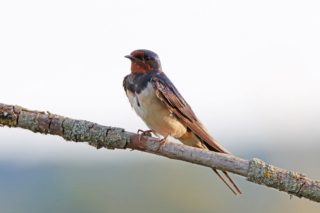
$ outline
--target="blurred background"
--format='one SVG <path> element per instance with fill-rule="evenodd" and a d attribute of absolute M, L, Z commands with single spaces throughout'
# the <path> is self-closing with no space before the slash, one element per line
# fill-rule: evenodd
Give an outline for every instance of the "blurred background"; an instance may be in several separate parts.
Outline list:
<path fill-rule="evenodd" d="M 122 87 L 122 78 L 130 72 L 130 62 L 122 56 L 142 47 L 157 52 L 161 59 L 163 68 L 212 134 L 227 148 L 240 157 L 249 159 L 257 157 L 277 166 L 301 172 L 315 179 L 320 179 L 319 159 L 320 119 L 320 5 L 319 1 L 291 1 L 287 0 L 255 1 L 214 1 L 210 0 L 182 1 L 105 0 L 81 1 L 77 0 L 37 1 L 10 0 L 0 2 L 0 102 L 19 105 L 32 109 L 48 111 L 58 114 L 123 128 L 135 132 L 146 127 L 130 107 Z M 299 199 L 269 188 L 249 183 L 241 177 L 233 176 L 245 194 L 235 197 L 209 169 L 136 151 L 95 149 L 85 144 L 66 142 L 58 137 L 36 134 L 20 129 L 5 128 L 0 128 L 0 213 L 39 212 L 231 212 L 319 212 L 319 205 L 304 199 Z"/>

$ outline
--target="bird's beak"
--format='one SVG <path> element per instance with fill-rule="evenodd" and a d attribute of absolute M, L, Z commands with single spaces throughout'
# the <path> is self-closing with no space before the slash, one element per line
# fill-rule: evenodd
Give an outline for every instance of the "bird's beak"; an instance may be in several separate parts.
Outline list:
<path fill-rule="evenodd" d="M 132 62 L 132 60 L 136 60 L 136 58 L 130 55 L 127 55 L 123 57 L 130 59 Z"/>
<path fill-rule="evenodd" d="M 129 55 L 126 55 L 125 58 L 127 58 L 131 60 L 133 62 L 142 62 L 142 60 L 133 56 Z"/>

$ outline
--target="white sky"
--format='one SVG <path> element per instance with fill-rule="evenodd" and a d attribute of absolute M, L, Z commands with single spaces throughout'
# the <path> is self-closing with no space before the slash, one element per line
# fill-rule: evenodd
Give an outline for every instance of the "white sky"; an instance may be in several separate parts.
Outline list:
<path fill-rule="evenodd" d="M 255 143 L 260 146 L 280 146 L 289 143 L 299 146 L 307 144 L 311 147 L 319 143 L 320 136 L 320 1 L 203 1 L 159 1 L 155 2 L 144 0 L 118 1 L 74 1 L 70 0 L 56 1 L 11 1 L 0 1 L 0 102 L 25 106 L 31 109 L 44 110 L 71 117 L 85 119 L 107 125 L 123 127 L 130 131 L 146 127 L 130 108 L 122 87 L 122 79 L 129 71 L 129 61 L 122 57 L 135 49 L 144 48 L 157 52 L 161 59 L 164 70 L 216 138 L 233 151 L 238 146 Z M 86 152 L 89 148 L 80 145 L 57 143 L 60 139 L 32 134 L 26 131 L 0 128 L 0 150 L 2 156 L 20 159 L 27 155 L 36 156 L 47 156 L 73 152 Z"/>

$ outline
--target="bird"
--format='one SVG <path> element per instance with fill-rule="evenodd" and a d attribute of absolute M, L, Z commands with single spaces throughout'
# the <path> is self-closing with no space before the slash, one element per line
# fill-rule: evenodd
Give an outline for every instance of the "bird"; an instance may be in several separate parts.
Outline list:
<path fill-rule="evenodd" d="M 171 81 L 163 71 L 159 56 L 153 51 L 145 49 L 138 49 L 125 56 L 131 61 L 131 73 L 125 76 L 123 82 L 123 86 L 127 97 L 132 107 L 138 115 L 143 120 L 150 130 L 142 131 L 143 133 L 154 133 L 155 135 L 163 137 L 162 142 L 165 142 L 168 136 L 175 138 L 186 145 L 221 153 L 232 154 L 228 150 L 218 143 L 208 132 L 208 131 L 195 114 L 190 106 L 182 96 Z M 227 172 L 222 171 L 224 178 L 216 169 L 212 169 L 234 194 L 241 194 L 240 190 L 230 177 Z"/>

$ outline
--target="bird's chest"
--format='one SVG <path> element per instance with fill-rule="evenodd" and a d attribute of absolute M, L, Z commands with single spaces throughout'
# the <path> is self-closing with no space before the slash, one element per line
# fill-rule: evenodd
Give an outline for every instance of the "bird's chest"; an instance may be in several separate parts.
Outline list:
<path fill-rule="evenodd" d="M 128 98 L 131 105 L 139 116 L 144 120 L 147 122 L 151 119 L 155 119 L 155 116 L 165 116 L 170 114 L 170 113 L 165 106 L 157 97 L 155 93 L 155 91 L 151 83 L 148 83 L 146 87 L 138 93 L 135 93 L 128 90 L 127 93 Z"/>
<path fill-rule="evenodd" d="M 140 116 L 149 128 L 153 130 L 158 134 L 165 136 L 170 135 L 177 138 L 181 137 L 186 131 L 186 127 L 174 116 L 172 112 L 170 112 L 168 107 L 157 97 L 156 92 L 152 85 L 149 81 L 145 87 L 138 92 L 127 90 L 126 91 L 129 101 L 131 105 L 139 116 Z"/>

